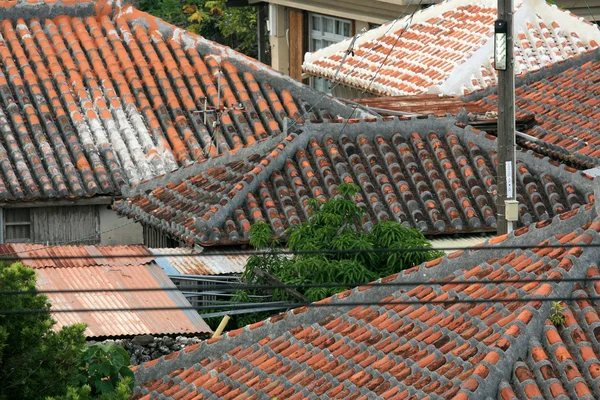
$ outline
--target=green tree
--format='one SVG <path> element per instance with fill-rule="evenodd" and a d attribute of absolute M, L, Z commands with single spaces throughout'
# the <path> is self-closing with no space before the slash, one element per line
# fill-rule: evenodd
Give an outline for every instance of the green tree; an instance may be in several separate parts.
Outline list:
<path fill-rule="evenodd" d="M 55 322 L 47 312 L 39 313 L 50 309 L 50 304 L 46 296 L 33 294 L 0 296 L 0 310 L 23 310 L 23 314 L 0 314 L 0 399 L 33 399 L 65 393 L 70 380 L 78 371 L 79 357 L 86 345 L 84 334 L 85 325 L 81 324 L 65 327 L 58 331 L 52 331 Z M 0 267 L 0 286 L 1 290 L 31 291 L 35 290 L 35 272 L 19 263 L 1 262 Z"/>
<path fill-rule="evenodd" d="M 129 358 L 124 349 L 96 345 L 88 348 L 84 334 L 86 324 L 78 324 L 58 330 L 54 329 L 55 322 L 49 312 L 51 305 L 46 295 L 35 294 L 36 277 L 34 270 L 26 267 L 20 263 L 0 262 L 0 289 L 8 291 L 31 291 L 31 294 L 10 295 L 0 296 L 0 310 L 11 311 L 0 315 L 0 400 L 17 399 L 37 399 L 50 398 L 70 400 L 86 400 L 92 398 L 106 400 L 125 400 L 130 396 L 133 383 L 133 373 L 128 369 Z"/>
<path fill-rule="evenodd" d="M 225 7 L 226 0 L 141 0 L 139 5 L 140 9 L 158 17 L 172 24 L 203 36 L 208 39 L 231 47 L 253 58 L 257 58 L 257 20 L 255 7 Z"/>
<path fill-rule="evenodd" d="M 81 355 L 80 360 L 79 372 L 74 381 L 78 384 L 83 386 L 87 385 L 92 389 L 92 393 L 96 395 L 102 395 L 111 393 L 115 391 L 118 385 L 123 379 L 128 378 L 131 385 L 130 389 L 133 389 L 133 373 L 129 367 L 130 363 L 130 357 L 126 350 L 119 346 L 112 344 L 103 344 L 99 343 L 88 347 Z"/>
<path fill-rule="evenodd" d="M 288 285 L 317 284 L 340 285 L 331 287 L 297 288 L 297 294 L 277 288 L 267 292 L 255 290 L 235 297 L 246 302 L 251 301 L 249 295 L 272 293 L 271 301 L 294 301 L 303 296 L 311 301 L 317 301 L 349 288 L 354 284 L 369 282 L 441 256 L 443 254 L 432 249 L 428 251 L 395 252 L 376 251 L 394 248 L 431 248 L 429 241 L 417 230 L 407 228 L 394 221 L 375 223 L 369 232 L 361 230 L 366 217 L 365 212 L 355 201 L 360 188 L 352 184 L 341 184 L 339 196 L 324 202 L 314 198 L 309 203 L 310 213 L 309 217 L 305 222 L 291 227 L 286 233 L 288 248 L 293 251 L 317 251 L 313 253 L 299 253 L 290 258 L 276 254 L 254 255 L 249 258 L 242 278 L 248 283 L 266 285 L 271 284 L 276 280 Z M 252 226 L 250 234 L 250 243 L 256 249 L 276 249 L 277 243 L 273 240 L 270 227 L 265 223 L 257 223 Z M 234 325 L 242 326 L 265 317 L 265 313 L 234 316 Z M 331 253 L 316 253 L 324 250 L 336 250 Z M 371 252 L 361 252 L 361 250 L 376 250 Z"/>

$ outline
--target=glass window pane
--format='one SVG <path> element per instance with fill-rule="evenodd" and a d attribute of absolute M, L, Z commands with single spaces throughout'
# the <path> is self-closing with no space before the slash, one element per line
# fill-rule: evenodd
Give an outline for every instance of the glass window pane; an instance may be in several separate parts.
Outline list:
<path fill-rule="evenodd" d="M 334 33 L 333 20 L 329 18 L 323 18 L 324 26 L 324 32 L 333 33 Z"/>
<path fill-rule="evenodd" d="M 312 16 L 312 30 L 320 31 L 321 29 L 321 21 L 320 17 L 316 16 Z"/>
<path fill-rule="evenodd" d="M 343 29 L 343 34 L 345 37 L 349 37 L 350 35 L 350 24 L 348 23 L 344 23 L 343 25 L 344 31 Z"/>
<path fill-rule="evenodd" d="M 322 48 L 321 40 L 316 39 L 312 39 L 312 49 L 310 50 L 314 51 L 318 50 Z"/>
<path fill-rule="evenodd" d="M 337 20 L 335 22 L 335 34 L 340 35 L 342 34 L 341 29 L 341 22 Z"/>

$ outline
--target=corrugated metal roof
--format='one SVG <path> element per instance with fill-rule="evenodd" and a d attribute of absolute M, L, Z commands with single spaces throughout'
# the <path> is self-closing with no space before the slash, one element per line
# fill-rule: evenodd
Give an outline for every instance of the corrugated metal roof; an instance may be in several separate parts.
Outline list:
<path fill-rule="evenodd" d="M 457 249 L 461 249 L 475 246 L 482 243 L 491 238 L 495 236 L 494 234 L 476 234 L 474 235 L 462 235 L 458 237 L 444 236 L 437 237 L 429 240 L 431 243 L 434 249 L 446 249 L 450 248 Z M 447 253 L 451 253 L 458 250 L 443 250 Z"/>
<path fill-rule="evenodd" d="M 57 321 L 56 328 L 82 322 L 88 325 L 85 333 L 87 337 L 120 336 L 147 334 L 188 334 L 209 333 L 212 331 L 195 310 L 158 310 L 154 311 L 141 311 L 54 313 L 53 318 Z M 148 265 L 106 266 L 95 266 L 75 268 L 45 268 L 37 270 L 37 287 L 41 290 L 87 289 L 114 288 L 124 289 L 139 288 L 175 288 L 175 286 L 157 264 Z M 79 309 L 116 308 L 189 307 L 192 306 L 180 291 L 110 292 L 70 293 L 48 293 L 53 310 Z"/>
<path fill-rule="evenodd" d="M 97 265 L 114 266 L 139 265 L 151 263 L 154 259 L 151 252 L 144 246 L 140 245 L 116 246 L 46 246 L 36 244 L 5 244 L 0 246 L 0 255 L 6 257 L 14 255 L 15 259 L 21 259 L 25 265 L 35 269 L 42 268 L 67 268 L 91 266 Z M 119 258 L 109 257 L 119 255 Z"/>
<path fill-rule="evenodd" d="M 233 274 L 241 274 L 244 270 L 249 255 L 232 253 L 228 255 L 210 255 L 210 253 L 200 253 L 189 248 L 163 248 L 161 249 L 149 249 L 155 254 L 160 254 L 173 255 L 170 257 L 158 257 L 155 262 L 169 275 L 210 275 Z M 186 254 L 197 254 L 197 256 L 185 257 Z"/>

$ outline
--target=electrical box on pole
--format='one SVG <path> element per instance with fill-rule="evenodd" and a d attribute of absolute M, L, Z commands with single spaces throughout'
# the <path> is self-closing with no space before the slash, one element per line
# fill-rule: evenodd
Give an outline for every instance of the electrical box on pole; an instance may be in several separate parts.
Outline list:
<path fill-rule="evenodd" d="M 494 30 L 494 65 L 498 75 L 498 159 L 497 176 L 498 190 L 496 196 L 497 222 L 498 234 L 505 234 L 511 230 L 514 216 L 514 209 L 519 207 L 516 203 L 515 125 L 515 93 L 514 70 L 514 40 L 513 17 L 514 7 L 513 0 L 498 0 L 498 19 L 495 23 Z M 509 202 L 508 207 L 511 215 L 507 219 L 507 201 Z"/>

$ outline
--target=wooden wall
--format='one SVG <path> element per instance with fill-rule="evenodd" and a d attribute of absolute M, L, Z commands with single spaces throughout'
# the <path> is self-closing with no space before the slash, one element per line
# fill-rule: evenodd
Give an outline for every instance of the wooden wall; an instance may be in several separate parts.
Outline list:
<path fill-rule="evenodd" d="M 304 15 L 303 11 L 295 9 L 289 9 L 289 73 L 291 78 L 301 81 L 302 71 L 302 64 L 304 55 L 305 47 L 304 34 L 305 36 L 304 23 Z"/>
<path fill-rule="evenodd" d="M 100 237 L 97 236 L 99 232 L 99 221 L 98 206 L 92 205 L 85 206 L 51 207 L 41 207 L 31 208 L 31 242 L 36 243 L 48 243 L 53 244 L 76 240 L 78 245 L 91 244 L 100 244 Z M 10 212 L 9 209 L 4 212 Z"/>

